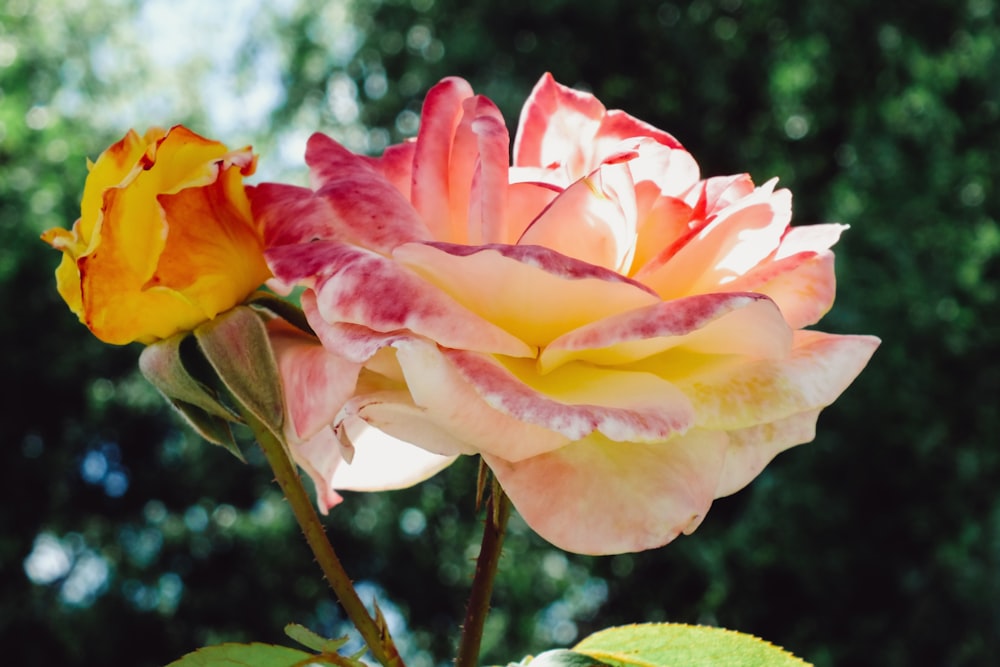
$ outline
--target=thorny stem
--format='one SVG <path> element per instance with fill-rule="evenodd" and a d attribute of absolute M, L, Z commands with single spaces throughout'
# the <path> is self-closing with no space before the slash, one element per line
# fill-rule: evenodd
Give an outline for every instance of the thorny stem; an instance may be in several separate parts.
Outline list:
<path fill-rule="evenodd" d="M 331 544 L 296 469 L 290 460 L 283 445 L 266 426 L 247 410 L 243 410 L 243 418 L 253 431 L 271 467 L 277 481 L 319 565 L 345 612 L 357 629 L 374 658 L 385 667 L 404 667 L 403 662 L 384 623 L 372 618 L 366 609 Z"/>
<path fill-rule="evenodd" d="M 456 667 L 477 667 L 485 622 L 489 610 L 493 587 L 498 568 L 505 530 L 511 511 L 511 503 L 498 483 L 494 479 L 486 504 L 486 514 L 481 549 L 478 557 L 471 591 L 461 635 L 458 652 L 455 662 Z"/>

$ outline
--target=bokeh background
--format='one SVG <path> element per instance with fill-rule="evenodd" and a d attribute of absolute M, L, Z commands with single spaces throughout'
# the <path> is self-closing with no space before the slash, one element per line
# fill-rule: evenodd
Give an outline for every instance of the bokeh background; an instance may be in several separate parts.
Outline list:
<path fill-rule="evenodd" d="M 603 558 L 578 557 L 554 550 L 514 519 L 487 628 L 485 662 L 501 663 L 573 641 L 609 624 L 665 620 L 716 624 L 758 634 L 821 666 L 995 665 L 1000 652 L 1000 290 L 1000 28 L 995 0 L 727 0 L 595 2 L 572 0 L 230 0 L 5 0 L 0 9 L 0 375 L 0 642 L 4 665 L 158 666 L 210 641 L 283 641 L 282 626 L 293 620 L 330 635 L 345 631 L 341 617 L 253 446 L 246 466 L 188 432 L 135 371 L 139 347 L 110 348 L 93 339 L 58 300 L 51 275 L 59 257 L 37 239 L 42 230 L 74 221 L 86 163 L 129 128 L 183 122 L 234 147 L 252 143 L 261 155 L 260 178 L 305 182 L 301 153 L 307 136 L 318 129 L 370 154 L 416 131 L 421 96 L 443 75 L 461 74 L 500 105 L 513 129 L 521 102 L 544 70 L 676 135 L 698 159 L 706 175 L 750 172 L 758 183 L 777 175 L 793 191 L 796 222 L 843 221 L 853 226 L 838 246 L 839 297 L 821 329 L 880 335 L 884 342 L 867 371 L 821 419 L 817 441 L 783 454 L 748 489 L 717 503 L 699 531 L 657 551 Z M 411 490 L 350 497 L 328 517 L 329 532 L 354 578 L 386 609 L 412 667 L 448 665 L 478 545 L 479 521 L 473 510 L 475 462 L 470 460 Z"/>

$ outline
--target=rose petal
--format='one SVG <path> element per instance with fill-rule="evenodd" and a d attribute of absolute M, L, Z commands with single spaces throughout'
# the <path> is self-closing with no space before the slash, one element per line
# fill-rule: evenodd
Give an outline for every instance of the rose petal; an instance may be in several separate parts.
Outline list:
<path fill-rule="evenodd" d="M 474 446 L 460 438 L 452 424 L 441 424 L 438 419 L 440 415 L 428 411 L 427 407 L 415 404 L 409 392 L 405 390 L 387 390 L 357 395 L 347 403 L 335 422 L 335 431 L 344 443 L 356 454 L 357 449 L 351 441 L 350 425 L 362 422 L 371 425 L 383 433 L 439 456 L 473 455 L 478 453 Z M 461 423 L 456 429 L 461 432 Z"/>
<path fill-rule="evenodd" d="M 471 159 L 475 157 L 469 150 L 460 150 L 453 166 L 453 143 L 457 129 L 464 116 L 463 101 L 474 96 L 471 86 L 462 79 L 451 77 L 442 80 L 429 91 L 424 102 L 413 162 L 411 198 L 413 206 L 433 233 L 427 239 L 452 240 L 451 226 L 452 194 L 451 189 L 452 169 L 465 177 L 464 192 L 461 196 L 467 197 L 468 187 L 471 182 Z M 467 205 L 461 213 L 466 215 Z"/>
<path fill-rule="evenodd" d="M 513 182 L 508 186 L 507 198 L 503 228 L 505 234 L 504 238 L 498 239 L 496 243 L 515 245 L 527 228 L 563 190 L 556 186 L 550 184 L 537 182 Z"/>
<path fill-rule="evenodd" d="M 317 133 L 312 136 L 307 145 L 306 160 L 310 167 L 312 176 L 319 186 L 316 195 L 328 203 L 332 218 L 329 224 L 358 244 L 381 253 L 386 253 L 402 242 L 432 239 L 432 234 L 425 223 L 399 190 L 365 159 L 352 153 L 327 136 Z"/>
<path fill-rule="evenodd" d="M 462 246 L 447 244 L 408 244 L 395 249 L 392 258 L 451 296 L 456 301 L 530 345 L 542 346 L 564 333 L 590 322 L 657 302 L 658 298 L 641 285 L 612 271 L 570 258 L 543 247 L 494 245 L 478 246 Z M 482 349 L 482 346 L 465 346 L 464 349 Z"/>
<path fill-rule="evenodd" d="M 508 193 L 509 137 L 504 120 L 495 106 L 486 104 L 481 96 L 477 101 L 477 112 L 470 128 L 477 138 L 477 151 L 479 158 L 473 179 L 466 242 L 475 245 L 507 242 L 509 234 L 506 228 L 506 213 Z"/>
<path fill-rule="evenodd" d="M 646 136 L 635 139 L 628 139 L 620 145 L 636 152 L 637 157 L 627 162 L 635 184 L 649 183 L 655 185 L 657 194 L 666 197 L 681 197 L 699 182 L 700 169 L 694 158 L 685 150 L 676 147 L 672 148 Z"/>
<path fill-rule="evenodd" d="M 550 74 L 546 73 L 535 86 L 522 110 L 514 145 L 514 166 L 561 167 L 563 183 L 569 183 L 583 177 L 595 169 L 609 156 L 619 152 L 622 140 L 638 137 L 649 137 L 672 148 L 682 148 L 673 136 L 619 110 L 607 111 L 602 103 L 593 95 L 558 84 Z"/>
<path fill-rule="evenodd" d="M 603 104 L 591 94 L 569 88 L 558 84 L 550 73 L 545 73 L 538 81 L 524 104 L 520 117 L 513 149 L 513 164 L 517 166 L 535 166 L 548 168 L 554 165 L 564 165 L 568 170 L 568 181 L 576 180 L 593 170 L 589 148 L 606 110 Z"/>
<path fill-rule="evenodd" d="M 850 226 L 836 223 L 808 225 L 788 228 L 781 240 L 781 244 L 775 254 L 774 260 L 780 260 L 804 252 L 818 253 L 830 249 L 839 239 L 842 233 L 847 230 Z"/>
<path fill-rule="evenodd" d="M 331 353 L 314 338 L 280 319 L 273 319 L 267 323 L 268 333 L 278 366 L 290 419 L 285 424 L 291 440 L 306 440 L 331 424 L 341 408 L 353 393 L 361 366 Z"/>
<path fill-rule="evenodd" d="M 410 200 L 411 193 L 413 160 L 416 149 L 415 140 L 410 140 L 403 143 L 388 146 L 380 158 L 369 158 L 370 164 L 382 174 L 406 199 Z"/>
<path fill-rule="evenodd" d="M 481 394 L 478 385 L 472 384 L 468 375 L 461 372 L 468 364 L 460 365 L 464 357 L 455 357 L 426 342 L 414 340 L 395 342 L 394 347 L 415 407 L 405 428 L 396 430 L 402 422 L 403 410 L 395 411 L 396 423 L 387 427 L 383 421 L 371 421 L 377 426 L 417 444 L 439 451 L 441 438 L 429 439 L 422 435 L 429 429 L 443 431 L 452 439 L 466 444 L 460 453 L 492 452 L 509 460 L 516 460 L 561 447 L 570 441 L 568 437 L 553 430 L 492 407 Z M 521 385 L 494 362 L 490 367 L 491 373 L 506 375 L 507 384 L 494 390 L 499 395 L 505 390 L 520 391 Z M 402 401 L 395 401 L 397 408 Z"/>
<path fill-rule="evenodd" d="M 744 361 L 726 360 L 685 368 L 683 363 L 672 364 L 666 359 L 661 359 L 659 369 L 689 397 L 694 405 L 698 426 L 715 429 L 733 430 L 776 421 L 798 413 L 829 405 L 840 395 L 865 366 L 879 343 L 876 337 L 835 335 L 808 330 L 795 331 L 792 353 L 788 358 L 779 360 L 768 359 Z"/>
<path fill-rule="evenodd" d="M 637 217 L 634 187 L 627 162 L 602 166 L 586 177 L 572 184 L 553 201 L 530 225 L 518 241 L 518 245 L 538 245 L 591 264 L 624 273 L 630 265 L 635 249 Z"/>
<path fill-rule="evenodd" d="M 730 289 L 742 291 L 752 291 L 767 295 L 778 305 L 789 325 L 795 330 L 817 323 L 832 307 L 836 291 L 833 253 L 829 251 L 818 252 L 803 252 L 778 260 L 766 262 L 725 286 Z"/>
<path fill-rule="evenodd" d="M 562 434 L 571 440 L 578 440 L 597 430 L 615 441 L 657 441 L 685 431 L 693 424 L 695 416 L 686 397 L 671 384 L 651 373 L 602 368 L 580 363 L 568 364 L 546 374 L 540 374 L 532 361 L 495 357 L 455 350 L 441 352 L 487 405 L 522 422 L 537 425 Z M 487 450 L 510 460 L 521 458 L 491 449 Z"/>
<path fill-rule="evenodd" d="M 662 298 L 669 299 L 701 292 L 716 291 L 727 283 L 748 271 L 775 251 L 791 217 L 791 195 L 787 190 L 773 191 L 773 180 L 736 203 L 725 208 L 681 248 L 665 262 L 653 261 L 636 274 L 636 278 L 659 293 Z"/>
<path fill-rule="evenodd" d="M 631 363 L 681 345 L 690 351 L 719 355 L 746 355 L 756 357 L 783 358 L 792 345 L 792 332 L 776 305 L 765 296 L 748 293 L 712 293 L 663 302 L 603 319 L 570 332 L 555 340 L 543 350 L 538 362 L 540 371 L 546 373 L 568 361 L 584 361 L 607 366 Z"/>
<path fill-rule="evenodd" d="M 393 437 L 367 424 L 363 420 L 353 419 L 345 422 L 342 426 L 355 449 L 355 454 L 350 463 L 343 462 L 337 468 L 329 484 L 334 489 L 358 491 L 379 491 L 406 488 L 431 477 L 445 468 L 455 460 L 456 456 L 442 456 Z"/>
<path fill-rule="evenodd" d="M 768 463 L 778 454 L 794 446 L 812 441 L 815 437 L 815 429 L 820 410 L 809 410 L 778 421 L 729 432 L 729 442 L 724 465 L 715 493 L 716 498 L 729 495 L 742 489 L 761 473 Z"/>
<path fill-rule="evenodd" d="M 330 480 L 343 461 L 339 445 L 331 429 L 324 428 L 305 441 L 291 441 L 289 445 L 293 460 L 304 470 L 311 479 L 316 490 L 317 503 L 322 514 L 327 514 L 330 509 L 342 501 L 341 496 L 334 491 Z"/>
<path fill-rule="evenodd" d="M 546 454 L 513 463 L 487 453 L 484 458 L 522 517 L 542 537 L 558 547 L 576 553 L 598 555 L 632 552 L 659 547 L 671 541 L 682 532 L 691 533 L 701 521 L 711 505 L 726 456 L 727 436 L 724 432 L 695 430 L 665 442 L 646 443 L 614 442 L 596 435 Z"/>
<path fill-rule="evenodd" d="M 276 276 L 286 282 L 312 287 L 316 291 L 318 312 L 324 322 L 358 324 L 383 333 L 407 330 L 450 347 L 488 351 L 517 356 L 535 356 L 533 348 L 483 318 L 394 261 L 365 249 L 333 242 L 319 241 L 314 243 L 273 248 L 268 251 L 267 258 Z M 314 328 L 323 324 L 313 323 Z"/>

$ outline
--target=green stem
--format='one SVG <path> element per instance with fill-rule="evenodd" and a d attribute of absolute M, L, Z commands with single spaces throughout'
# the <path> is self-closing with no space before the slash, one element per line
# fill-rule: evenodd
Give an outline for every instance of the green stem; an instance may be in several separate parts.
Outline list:
<path fill-rule="evenodd" d="M 480 553 L 478 557 L 471 591 L 461 635 L 458 652 L 455 663 L 456 667 L 477 667 L 485 622 L 488 612 L 503 543 L 504 534 L 511 510 L 510 501 L 499 485 L 494 481 L 491 492 L 486 502 L 486 515 Z"/>
<path fill-rule="evenodd" d="M 365 607 L 327 537 L 324 529 L 295 467 L 287 454 L 284 446 L 265 425 L 247 410 L 243 410 L 243 417 L 254 433 L 274 473 L 275 478 L 287 500 L 312 552 L 345 612 L 357 629 L 374 658 L 385 667 L 403 667 L 403 662 L 385 626 L 374 620 Z"/>

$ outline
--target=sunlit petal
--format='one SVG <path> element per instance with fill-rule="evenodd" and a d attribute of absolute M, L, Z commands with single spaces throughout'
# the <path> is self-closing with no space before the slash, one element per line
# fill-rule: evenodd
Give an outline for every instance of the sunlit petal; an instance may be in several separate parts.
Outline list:
<path fill-rule="evenodd" d="M 538 534 L 556 546 L 577 553 L 599 555 L 638 551 L 662 546 L 683 533 L 690 533 L 698 526 L 710 507 L 725 461 L 728 437 L 724 432 L 695 430 L 665 442 L 646 443 L 614 442 L 597 435 L 540 456 L 513 463 L 487 453 L 484 458 L 523 518 Z"/>

